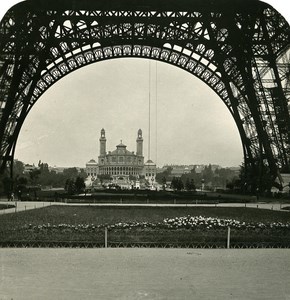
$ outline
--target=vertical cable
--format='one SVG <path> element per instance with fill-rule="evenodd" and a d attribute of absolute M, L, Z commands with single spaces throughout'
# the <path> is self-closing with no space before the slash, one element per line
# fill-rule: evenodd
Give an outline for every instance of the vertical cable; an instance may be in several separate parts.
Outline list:
<path fill-rule="evenodd" d="M 151 116 L 151 62 L 149 59 L 149 113 L 148 124 L 149 122 L 148 127 L 148 132 L 149 130 L 148 135 L 148 161 L 150 158 L 150 141 L 151 133 L 151 129 L 150 125 L 151 121 L 150 114 Z"/>
<path fill-rule="evenodd" d="M 155 83 L 155 98 L 156 104 L 155 108 L 156 112 L 156 116 L 155 125 L 156 123 L 155 140 L 156 153 L 155 162 L 156 166 L 157 166 L 158 154 L 158 79 L 157 64 L 157 60 L 156 62 L 156 66 Z"/>

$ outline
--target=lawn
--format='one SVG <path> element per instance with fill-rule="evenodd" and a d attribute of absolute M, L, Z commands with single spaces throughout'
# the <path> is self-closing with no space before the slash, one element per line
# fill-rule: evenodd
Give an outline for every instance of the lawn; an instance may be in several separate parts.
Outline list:
<path fill-rule="evenodd" d="M 106 207 L 84 206 L 52 206 L 33 210 L 20 212 L 13 214 L 0 215 L 0 241 L 73 241 L 100 242 L 104 241 L 104 226 L 109 228 L 108 237 L 110 242 L 182 243 L 188 243 L 201 242 L 206 243 L 215 242 L 224 244 L 226 240 L 228 223 L 231 228 L 231 238 L 233 242 L 250 243 L 260 242 L 290 244 L 290 213 L 286 212 L 249 208 L 198 207 Z M 190 226 L 189 221 L 199 225 Z"/>

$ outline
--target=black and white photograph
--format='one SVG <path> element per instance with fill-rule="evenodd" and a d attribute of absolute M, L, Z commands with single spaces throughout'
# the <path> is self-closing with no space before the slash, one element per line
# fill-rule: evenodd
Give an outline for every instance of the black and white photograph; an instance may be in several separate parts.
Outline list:
<path fill-rule="evenodd" d="M 36 299 L 165 300 L 210 299 L 257 300 L 290 300 L 290 4 L 288 0 L 8 0 L 0 4 L 0 300 Z"/>

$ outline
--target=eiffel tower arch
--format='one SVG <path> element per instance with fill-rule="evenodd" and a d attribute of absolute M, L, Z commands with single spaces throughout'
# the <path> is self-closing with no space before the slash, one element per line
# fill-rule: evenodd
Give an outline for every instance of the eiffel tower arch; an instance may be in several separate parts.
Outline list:
<path fill-rule="evenodd" d="M 127 57 L 136 57 L 156 60 L 168 63 L 187 71 L 207 84 L 217 94 L 227 107 L 236 123 L 242 143 L 246 172 L 254 172 L 258 173 L 265 172 L 270 175 L 272 183 L 279 178 L 280 172 L 290 172 L 290 121 L 289 114 L 290 92 L 289 76 L 290 50 L 290 28 L 285 19 L 271 6 L 257 0 L 217 0 L 213 1 L 199 0 L 121 0 L 27 0 L 16 5 L 7 12 L 0 24 L 0 173 L 9 167 L 12 173 L 13 159 L 17 140 L 22 124 L 33 106 L 44 92 L 56 82 L 68 74 L 84 66 L 103 60 Z"/>

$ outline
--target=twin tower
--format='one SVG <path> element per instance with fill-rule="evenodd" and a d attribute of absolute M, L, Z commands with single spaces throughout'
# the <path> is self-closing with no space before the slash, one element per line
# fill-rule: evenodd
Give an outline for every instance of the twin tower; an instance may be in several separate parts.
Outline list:
<path fill-rule="evenodd" d="M 88 175 L 95 176 L 100 175 L 104 175 L 108 176 L 117 182 L 120 178 L 123 180 L 127 178 L 129 180 L 131 175 L 136 178 L 141 178 L 140 175 L 142 175 L 146 181 L 152 188 L 155 183 L 156 173 L 156 165 L 149 159 L 145 164 L 143 153 L 143 142 L 142 131 L 140 128 L 137 133 L 136 146 L 136 154 L 132 151 L 126 150 L 127 146 L 122 143 L 116 146 L 116 150 L 106 152 L 106 140 L 105 131 L 106 130 L 102 129 L 100 139 L 100 154 L 98 157 L 98 163 L 93 160 L 87 163 L 86 167 L 86 171 Z"/>
<path fill-rule="evenodd" d="M 106 141 L 105 130 L 103 129 L 101 130 L 100 145 L 100 154 L 98 158 L 98 173 L 102 175 L 109 175 L 114 178 L 120 176 L 127 177 L 131 175 L 138 176 L 142 174 L 144 167 L 143 144 L 142 132 L 139 128 L 137 135 L 137 149 L 136 154 L 126 149 L 127 146 L 122 143 L 122 142 L 118 145 L 117 145 L 115 150 L 106 152 Z"/>
<path fill-rule="evenodd" d="M 139 156 L 143 156 L 143 142 L 142 131 L 140 128 L 137 133 L 136 146 L 136 155 Z M 101 136 L 99 140 L 100 142 L 100 157 L 102 157 L 106 156 L 106 139 L 104 127 L 101 131 Z M 116 147 L 122 147 L 122 145 L 126 148 L 126 146 L 121 143 L 121 144 Z"/>

